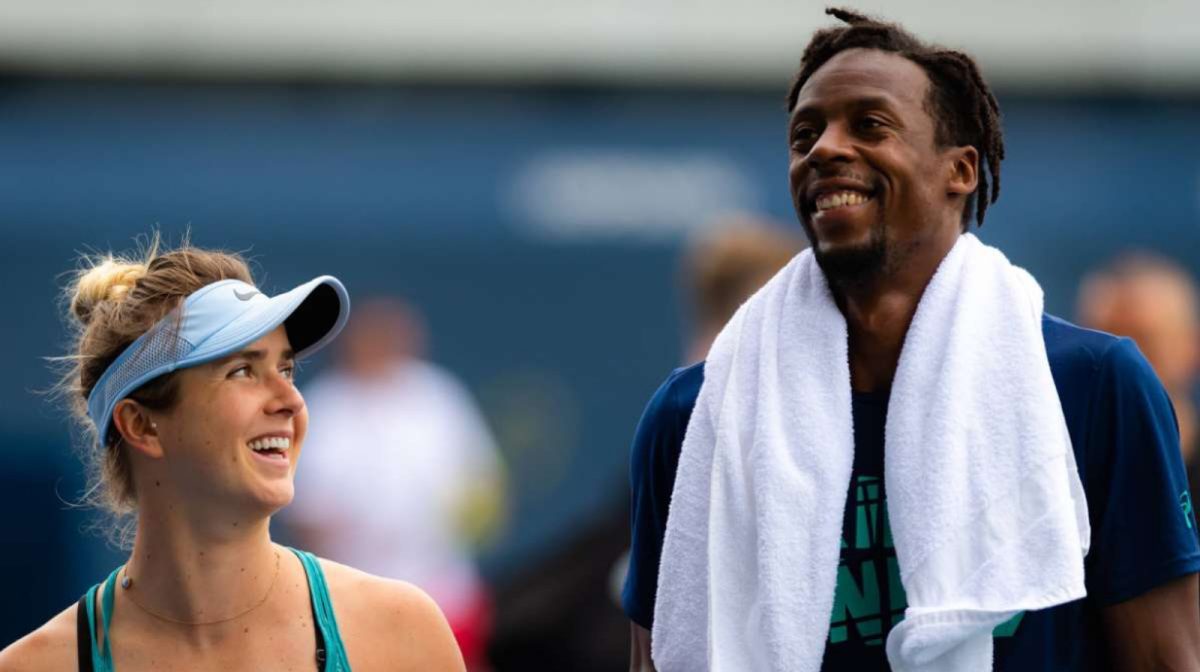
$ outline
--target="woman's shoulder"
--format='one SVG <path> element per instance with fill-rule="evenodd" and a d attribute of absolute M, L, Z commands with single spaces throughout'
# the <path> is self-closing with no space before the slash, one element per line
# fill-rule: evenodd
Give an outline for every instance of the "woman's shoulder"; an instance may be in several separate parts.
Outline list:
<path fill-rule="evenodd" d="M 460 670 L 464 667 L 460 652 L 444 616 L 435 602 L 421 589 L 407 582 L 378 577 L 342 564 L 321 558 L 319 562 L 325 577 L 338 621 L 338 626 L 354 667 L 373 669 L 379 660 L 381 669 L 400 663 L 407 669 Z"/>
<path fill-rule="evenodd" d="M 37 629 L 0 651 L 0 672 L 6 672 L 20 670 L 55 670 L 74 669 L 77 663 L 77 605 L 73 604 Z"/>
<path fill-rule="evenodd" d="M 429 618 L 444 620 L 436 604 L 426 593 L 416 586 L 407 582 L 379 577 L 343 564 L 323 558 L 318 559 L 328 585 L 337 600 L 355 608 L 369 609 L 373 612 L 386 611 L 396 612 L 400 616 L 418 619 Z"/>

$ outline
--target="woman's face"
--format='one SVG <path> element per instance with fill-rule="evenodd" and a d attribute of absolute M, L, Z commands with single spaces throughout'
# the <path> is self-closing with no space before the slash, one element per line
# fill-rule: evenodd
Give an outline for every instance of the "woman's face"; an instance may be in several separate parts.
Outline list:
<path fill-rule="evenodd" d="M 184 370 L 180 373 L 178 402 L 162 417 L 160 435 L 166 466 L 172 481 L 190 501 L 208 501 L 219 508 L 249 509 L 270 514 L 291 502 L 294 492 L 292 480 L 309 419 L 303 398 L 294 385 L 294 358 L 285 328 L 281 326 L 241 351 L 219 360 Z"/>

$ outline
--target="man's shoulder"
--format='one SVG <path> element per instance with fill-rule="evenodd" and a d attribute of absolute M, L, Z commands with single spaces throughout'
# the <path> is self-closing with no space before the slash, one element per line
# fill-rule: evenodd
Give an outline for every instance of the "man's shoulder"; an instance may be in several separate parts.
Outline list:
<path fill-rule="evenodd" d="M 1042 320 L 1042 330 L 1049 362 L 1056 376 L 1093 376 L 1111 359 L 1119 369 L 1134 364 L 1143 359 L 1131 341 L 1108 333 L 1080 326 L 1046 312 Z M 692 365 L 675 369 L 661 385 L 650 402 L 650 407 L 662 414 L 690 416 L 704 379 L 704 361 Z"/>
<path fill-rule="evenodd" d="M 1157 378 L 1148 362 L 1131 339 L 1079 326 L 1047 313 L 1043 318 L 1043 334 L 1050 366 L 1061 397 L 1117 390 L 1129 386 L 1159 386 Z"/>
<path fill-rule="evenodd" d="M 1110 349 L 1123 339 L 1108 333 L 1079 326 L 1061 318 L 1047 313 L 1042 318 L 1042 329 L 1048 357 L 1052 369 L 1067 369 L 1081 372 L 1098 368 Z"/>
<path fill-rule="evenodd" d="M 1042 318 L 1042 331 L 1051 371 L 1069 421 L 1083 419 L 1086 415 L 1090 398 L 1097 394 L 1112 396 L 1125 389 L 1158 387 L 1159 383 L 1148 362 L 1130 339 L 1083 327 L 1047 313 Z M 677 449 L 690 418 L 704 380 L 705 365 L 703 361 L 692 365 L 676 369 L 663 381 L 646 406 L 639 433 L 644 445 L 657 445 L 660 451 L 665 443 Z"/>
<path fill-rule="evenodd" d="M 661 385 L 649 404 L 663 414 L 674 415 L 690 416 L 697 400 L 703 382 L 705 363 L 702 361 L 694 364 L 676 369 L 671 373 Z"/>
<path fill-rule="evenodd" d="M 633 444 L 632 461 L 635 477 L 653 478 L 653 473 L 673 480 L 673 473 L 687 428 L 703 381 L 704 366 L 702 362 L 674 370 L 658 388 L 648 402 L 638 426 Z"/>

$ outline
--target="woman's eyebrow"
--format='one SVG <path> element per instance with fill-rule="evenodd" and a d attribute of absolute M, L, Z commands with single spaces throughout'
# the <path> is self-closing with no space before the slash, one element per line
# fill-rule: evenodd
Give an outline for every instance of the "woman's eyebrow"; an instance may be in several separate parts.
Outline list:
<path fill-rule="evenodd" d="M 218 366 L 241 359 L 253 361 L 260 361 L 266 359 L 268 355 L 268 350 L 264 349 L 247 349 L 232 354 L 220 359 L 215 362 Z M 281 358 L 285 360 L 295 360 L 295 354 L 293 350 L 289 348 L 281 353 Z"/>

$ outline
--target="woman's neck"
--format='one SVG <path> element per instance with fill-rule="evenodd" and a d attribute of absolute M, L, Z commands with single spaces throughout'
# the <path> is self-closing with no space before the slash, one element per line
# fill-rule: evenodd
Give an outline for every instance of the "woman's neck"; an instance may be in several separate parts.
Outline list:
<path fill-rule="evenodd" d="M 212 623 L 247 613 L 265 600 L 277 576 L 280 560 L 269 533 L 269 518 L 264 517 L 258 520 L 222 523 L 190 524 L 176 516 L 157 516 L 151 513 L 140 517 L 132 553 L 118 580 L 118 597 L 122 593 L 144 611 L 163 620 L 189 624 Z"/>

